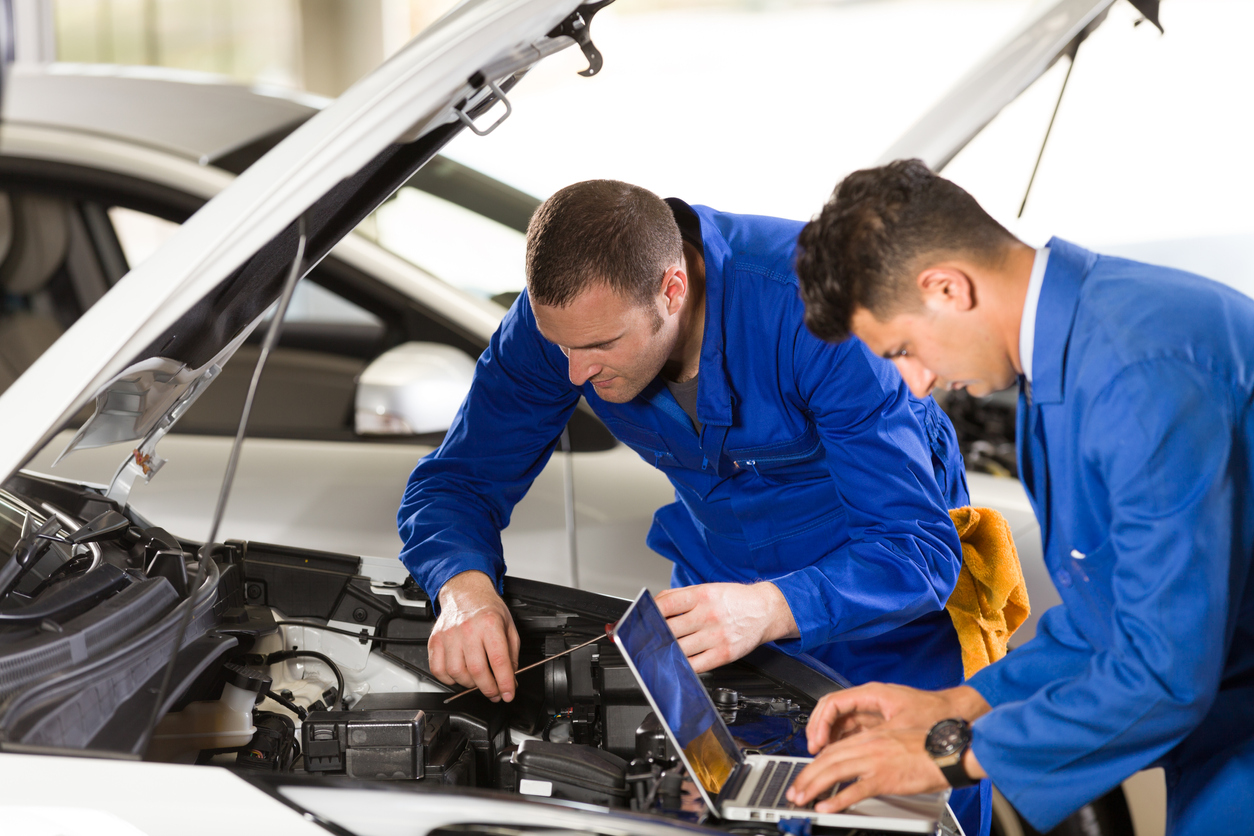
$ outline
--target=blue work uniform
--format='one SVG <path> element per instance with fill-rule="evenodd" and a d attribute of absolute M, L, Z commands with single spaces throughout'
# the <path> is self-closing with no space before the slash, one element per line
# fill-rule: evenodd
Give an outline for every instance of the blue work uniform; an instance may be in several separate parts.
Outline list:
<path fill-rule="evenodd" d="M 1166 768 L 1170 834 L 1232 833 L 1247 828 L 1254 776 L 1254 522 L 1254 301 L 1222 285 L 1179 271 L 1098 255 L 1053 238 L 1036 315 L 1032 384 L 1020 391 L 1018 437 L 1021 475 L 1041 525 L 1045 561 L 1064 603 L 1044 613 L 1033 639 L 969 681 L 995 709 L 974 724 L 973 751 L 996 785 L 1039 831 L 1047 831 L 1077 808 L 1108 791 L 1134 772 L 1157 764 Z"/>
<path fill-rule="evenodd" d="M 776 643 L 786 653 L 810 653 L 855 683 L 878 680 L 938 689 L 962 682 L 961 652 L 945 606 L 960 569 L 961 547 L 946 507 L 968 504 L 965 475 L 953 427 L 932 399 L 913 400 L 895 369 L 855 339 L 833 346 L 807 332 L 793 264 L 801 222 L 724 213 L 670 201 L 682 229 L 694 227 L 705 265 L 705 316 L 696 405 L 700 433 L 661 379 L 626 404 L 606 403 L 589 383 L 576 387 L 569 379 L 567 357 L 540 335 L 526 292 L 516 301 L 478 362 L 470 391 L 441 447 L 417 464 L 398 514 L 403 563 L 432 598 L 456 573 L 478 569 L 501 582 L 503 567 L 499 531 L 507 525 L 512 508 L 542 469 L 581 395 L 616 437 L 669 477 L 677 500 L 657 511 L 646 544 L 674 562 L 672 585 L 770 580 L 783 592 L 801 636 Z M 979 827 L 965 815 L 968 834 Z"/>

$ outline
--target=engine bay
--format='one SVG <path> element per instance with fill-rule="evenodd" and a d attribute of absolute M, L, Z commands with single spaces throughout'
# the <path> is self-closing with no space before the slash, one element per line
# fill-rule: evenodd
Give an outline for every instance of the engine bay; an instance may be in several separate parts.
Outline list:
<path fill-rule="evenodd" d="M 0 752 L 87 753 L 169 763 L 219 765 L 243 775 L 321 783 L 387 782 L 389 786 L 454 788 L 582 803 L 735 829 L 746 827 L 709 816 L 628 666 L 605 632 L 630 604 L 624 600 L 524 579 L 506 578 L 505 597 L 521 636 L 519 666 L 543 663 L 519 675 L 517 695 L 512 703 L 492 703 L 477 692 L 446 702 L 452 690 L 429 675 L 426 643 L 436 620 L 431 602 L 397 562 L 235 540 L 207 547 L 180 540 L 85 487 L 23 474 L 12 478 L 0 494 L 0 546 L 15 553 L 0 579 Z M 742 660 L 700 677 L 742 748 L 751 753 L 805 755 L 805 722 L 818 697 L 843 683 L 766 646 Z M 193 611 L 176 655 L 177 624 L 189 607 Z M 192 589 L 202 558 L 204 582 Z"/>

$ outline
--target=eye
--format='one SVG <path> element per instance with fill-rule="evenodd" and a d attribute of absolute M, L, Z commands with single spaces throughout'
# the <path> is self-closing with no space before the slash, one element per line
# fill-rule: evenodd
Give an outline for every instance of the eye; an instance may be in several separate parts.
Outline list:
<path fill-rule="evenodd" d="M 906 357 L 908 354 L 907 348 L 903 347 L 891 355 L 892 360 L 899 357 Z"/>

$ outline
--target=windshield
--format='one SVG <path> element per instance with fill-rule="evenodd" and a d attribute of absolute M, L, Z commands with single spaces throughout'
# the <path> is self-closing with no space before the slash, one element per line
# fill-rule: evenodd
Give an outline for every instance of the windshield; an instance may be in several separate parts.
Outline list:
<path fill-rule="evenodd" d="M 515 229 L 472 210 L 412 186 L 405 186 L 381 205 L 357 230 L 382 247 L 459 289 L 485 299 L 496 299 L 507 305 L 525 284 L 525 229 Z"/>

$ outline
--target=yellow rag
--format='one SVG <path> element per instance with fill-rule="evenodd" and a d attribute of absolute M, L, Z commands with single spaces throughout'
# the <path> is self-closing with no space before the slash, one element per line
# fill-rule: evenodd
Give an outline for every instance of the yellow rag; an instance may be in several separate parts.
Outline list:
<path fill-rule="evenodd" d="M 955 627 L 961 645 L 965 677 L 969 678 L 982 668 L 1004 657 L 1009 639 L 1030 613 L 1030 605 L 1020 563 L 1007 519 L 994 509 L 968 507 L 949 511 L 961 540 L 963 561 L 956 586 L 946 605 Z"/>

